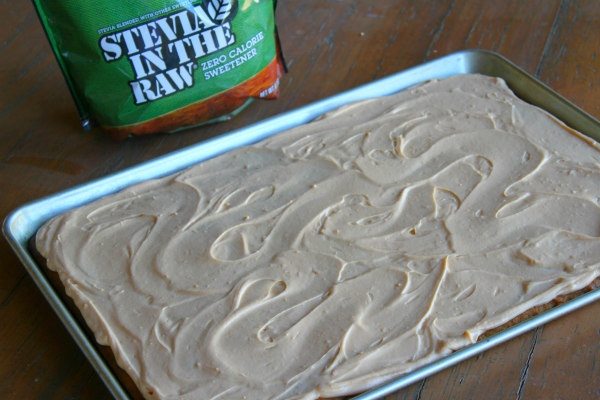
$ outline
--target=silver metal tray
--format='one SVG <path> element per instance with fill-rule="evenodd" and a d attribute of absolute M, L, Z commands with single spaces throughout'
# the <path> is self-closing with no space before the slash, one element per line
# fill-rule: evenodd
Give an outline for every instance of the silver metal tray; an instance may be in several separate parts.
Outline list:
<path fill-rule="evenodd" d="M 4 235 L 45 297 L 114 396 L 119 399 L 129 399 L 127 393 L 96 348 L 94 342 L 67 307 L 50 283 L 28 248 L 28 242 L 40 226 L 51 217 L 142 181 L 167 175 L 238 147 L 251 144 L 295 126 L 309 122 L 324 113 L 348 103 L 373 97 L 387 95 L 434 78 L 443 78 L 466 73 L 478 73 L 503 78 L 519 97 L 544 109 L 586 135 L 600 142 L 600 122 L 571 103 L 539 81 L 504 58 L 494 53 L 477 50 L 468 50 L 451 54 L 373 82 L 262 121 L 246 127 L 194 145 L 96 180 L 72 188 L 27 204 L 15 210 L 7 216 L 3 228 Z M 596 289 L 470 346 L 398 378 L 380 387 L 355 397 L 360 400 L 375 399 L 409 385 L 578 308 L 600 299 L 600 289 Z"/>

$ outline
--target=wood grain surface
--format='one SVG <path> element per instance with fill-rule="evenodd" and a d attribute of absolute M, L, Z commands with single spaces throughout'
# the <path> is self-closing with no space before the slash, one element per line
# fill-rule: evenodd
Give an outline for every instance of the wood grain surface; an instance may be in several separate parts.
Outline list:
<path fill-rule="evenodd" d="M 281 100 L 273 102 L 257 102 L 231 122 L 172 134 L 115 142 L 98 131 L 82 133 L 74 106 L 30 1 L 0 1 L 0 15 L 5 16 L 0 28 L 0 188 L 0 217 L 26 202 L 109 173 L 233 129 L 353 87 L 451 52 L 467 48 L 481 48 L 497 51 L 536 76 L 594 116 L 600 117 L 600 1 L 518 0 L 467 1 L 333 0 L 280 0 L 278 16 L 280 34 L 290 72 L 284 77 Z M 600 399 L 600 306 L 598 302 L 387 397 L 391 399 Z M 0 399 L 110 399 L 109 393 L 36 288 L 4 239 L 0 241 Z"/>

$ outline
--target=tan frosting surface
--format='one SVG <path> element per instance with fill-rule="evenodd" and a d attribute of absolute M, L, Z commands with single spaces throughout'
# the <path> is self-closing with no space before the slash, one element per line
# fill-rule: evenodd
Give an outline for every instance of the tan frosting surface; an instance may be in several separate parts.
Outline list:
<path fill-rule="evenodd" d="M 326 117 L 247 148 L 240 149 L 201 164 L 172 177 L 148 182 L 53 219 L 38 232 L 37 246 L 51 269 L 56 270 L 101 343 L 110 345 L 118 359 L 148 398 L 219 399 L 308 399 L 354 393 L 411 370 L 477 340 L 478 335 L 562 294 L 582 288 L 600 274 L 600 153 L 598 144 L 567 128 L 546 113 L 517 99 L 500 79 L 469 75 L 429 83 L 396 95 L 356 104 L 330 113 Z"/>

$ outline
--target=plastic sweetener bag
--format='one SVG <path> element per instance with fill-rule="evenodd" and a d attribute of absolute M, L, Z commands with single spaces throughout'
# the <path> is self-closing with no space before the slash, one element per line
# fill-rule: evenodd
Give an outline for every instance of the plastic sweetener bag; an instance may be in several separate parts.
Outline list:
<path fill-rule="evenodd" d="M 96 123 L 116 138 L 175 130 L 211 121 L 230 118 L 252 98 L 272 99 L 277 97 L 283 66 L 276 30 L 274 11 L 276 1 L 272 0 L 66 0 L 33 0 L 52 47 L 79 110 L 84 128 Z"/>

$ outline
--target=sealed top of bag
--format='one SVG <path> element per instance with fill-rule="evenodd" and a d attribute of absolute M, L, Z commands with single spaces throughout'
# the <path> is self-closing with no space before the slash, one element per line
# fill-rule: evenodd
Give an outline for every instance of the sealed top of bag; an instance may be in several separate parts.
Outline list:
<path fill-rule="evenodd" d="M 278 94 L 279 80 L 282 73 L 282 63 L 279 55 L 274 16 L 274 0 L 217 0 L 183 1 L 148 0 L 123 2 L 114 0 L 64 0 L 59 2 L 48 0 L 35 0 L 36 7 L 84 122 L 91 119 L 118 137 L 164 131 L 170 131 L 226 116 L 243 106 L 250 98 L 275 98 Z"/>

